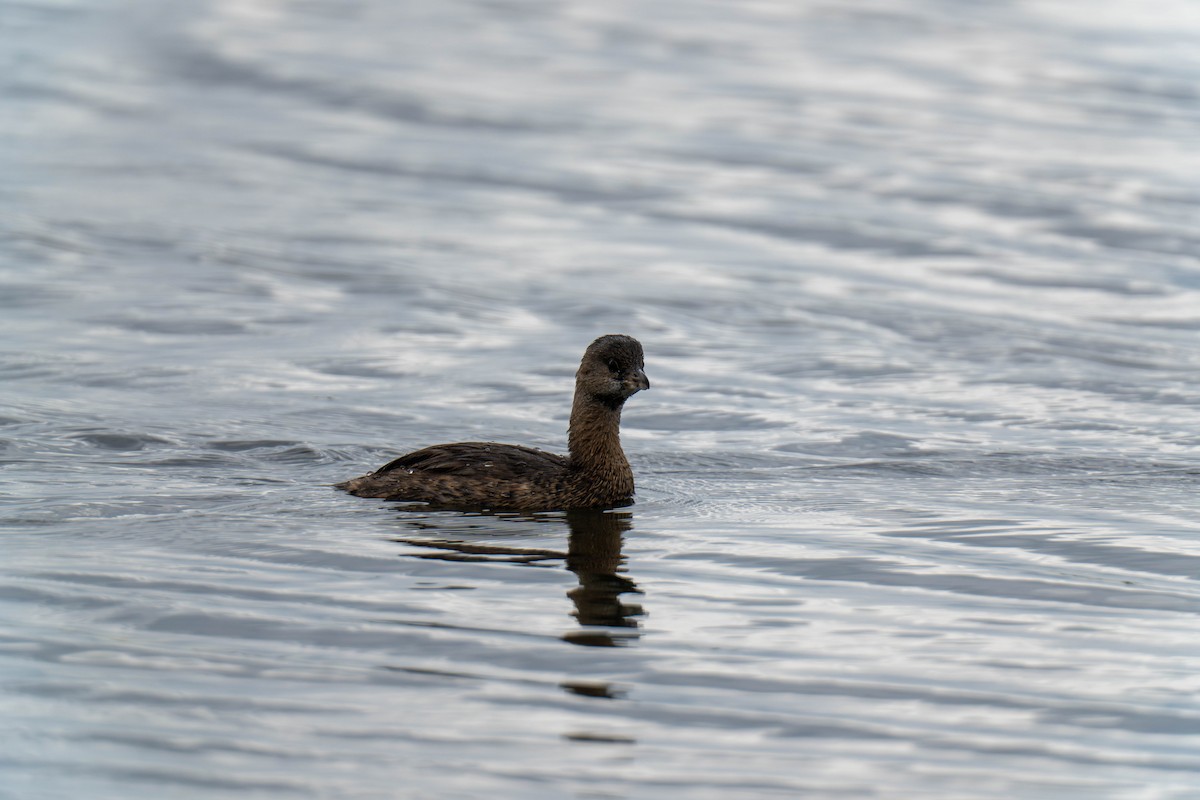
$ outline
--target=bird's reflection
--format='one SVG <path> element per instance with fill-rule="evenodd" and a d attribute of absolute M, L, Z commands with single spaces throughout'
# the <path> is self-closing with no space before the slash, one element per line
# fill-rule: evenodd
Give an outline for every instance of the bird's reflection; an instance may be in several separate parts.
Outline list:
<path fill-rule="evenodd" d="M 483 562 L 496 561 L 537 565 L 564 559 L 568 569 L 578 577 L 579 585 L 567 592 L 575 607 L 573 614 L 581 627 L 563 635 L 564 641 L 583 646 L 617 646 L 630 643 L 638 637 L 636 617 L 645 615 L 641 605 L 622 603 L 621 594 L 642 593 L 633 580 L 623 574 L 624 558 L 622 552 L 624 533 L 632 528 L 632 513 L 625 511 L 578 510 L 565 513 L 570 532 L 567 551 L 486 544 L 447 538 L 398 538 L 393 541 L 423 548 L 427 552 L 415 553 L 412 557 L 463 562 Z M 520 519 L 538 523 L 549 523 L 561 520 L 560 516 L 535 516 Z M 422 522 L 417 525 L 427 531 L 445 531 L 444 526 Z M 471 524 L 467 526 L 472 532 L 486 530 L 487 526 Z"/>
<path fill-rule="evenodd" d="M 615 646 L 636 638 L 638 623 L 635 618 L 644 614 L 641 605 L 622 603 L 620 594 L 642 593 L 631 579 L 620 573 L 624 561 L 622 550 L 624 533 L 632 528 L 632 515 L 627 512 L 573 511 L 566 515 L 571 530 L 566 565 L 579 578 L 579 586 L 567 592 L 575 606 L 574 614 L 583 629 L 565 635 L 564 640 L 584 646 Z M 625 629 L 619 632 L 603 630 L 599 627 Z"/>

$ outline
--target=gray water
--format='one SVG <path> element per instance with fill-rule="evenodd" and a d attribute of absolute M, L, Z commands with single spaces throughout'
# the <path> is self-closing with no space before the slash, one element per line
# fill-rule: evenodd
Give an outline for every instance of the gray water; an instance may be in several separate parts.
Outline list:
<path fill-rule="evenodd" d="M 0 0 L 0 402 L 0 620 L 0 798 L 48 798 L 1200 798 L 1200 138 L 1200 16 L 1191 2 L 613 2 L 356 2 Z M 609 331 L 641 339 L 653 388 L 626 405 L 622 438 L 638 479 L 638 503 L 615 514 L 492 516 L 413 510 L 343 495 L 328 487 L 410 449 L 442 441 L 496 439 L 562 451 L 574 369 L 587 342 Z"/>

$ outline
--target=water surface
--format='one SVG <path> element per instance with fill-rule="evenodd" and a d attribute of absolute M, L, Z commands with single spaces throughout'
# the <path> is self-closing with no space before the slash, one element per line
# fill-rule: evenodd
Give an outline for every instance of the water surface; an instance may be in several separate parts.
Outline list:
<path fill-rule="evenodd" d="M 1200 798 L 1200 465 L 1200 282 L 1197 13 L 1189 4 L 898 3 L 258 2 L 123 3 L 5 0 L 0 261 L 0 462 L 4 476 L 0 579 L 0 798 L 384 798 L 569 797 Z M 626 406 L 623 439 L 638 479 L 638 503 L 614 514 L 462 515 L 349 498 L 328 487 L 411 448 L 454 439 L 497 439 L 562 450 L 574 368 L 585 344 L 610 331 L 642 340 L 653 387 Z"/>

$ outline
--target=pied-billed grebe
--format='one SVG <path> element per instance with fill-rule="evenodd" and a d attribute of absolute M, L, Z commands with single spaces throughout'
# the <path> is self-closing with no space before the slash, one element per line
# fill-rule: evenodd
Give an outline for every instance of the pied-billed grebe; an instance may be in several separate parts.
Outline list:
<path fill-rule="evenodd" d="M 370 474 L 337 485 L 355 496 L 424 502 L 444 508 L 534 510 L 607 507 L 629 504 L 634 491 L 633 475 L 618 438 L 622 405 L 631 395 L 650 386 L 644 370 L 643 348 L 638 341 L 626 335 L 606 335 L 595 340 L 586 350 L 576 375 L 576 385 L 568 433 L 569 456 L 565 457 L 522 446 L 495 443 L 467 442 L 432 446 L 399 457 Z"/>

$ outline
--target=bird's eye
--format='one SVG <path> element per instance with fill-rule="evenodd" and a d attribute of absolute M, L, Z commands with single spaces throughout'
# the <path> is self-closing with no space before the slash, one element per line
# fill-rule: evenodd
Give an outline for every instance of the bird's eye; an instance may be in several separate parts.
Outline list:
<path fill-rule="evenodd" d="M 614 360 L 610 359 L 607 363 L 608 369 L 614 373 L 619 371 L 618 363 Z"/>

